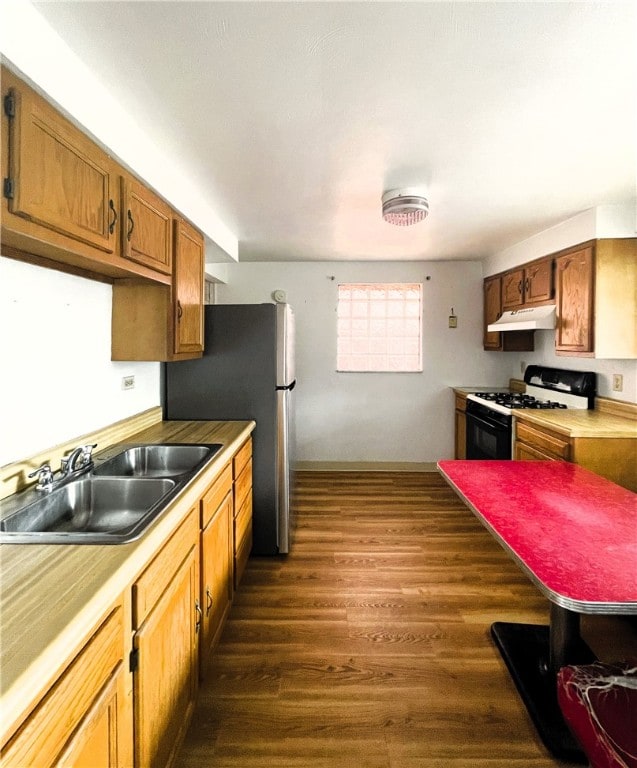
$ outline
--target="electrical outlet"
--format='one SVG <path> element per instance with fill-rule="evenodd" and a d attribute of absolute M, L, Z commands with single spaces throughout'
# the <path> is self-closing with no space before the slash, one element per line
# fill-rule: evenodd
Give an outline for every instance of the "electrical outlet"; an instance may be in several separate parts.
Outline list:
<path fill-rule="evenodd" d="M 121 386 L 122 390 L 127 390 L 135 388 L 135 376 L 124 376 L 122 380 Z"/>
<path fill-rule="evenodd" d="M 619 392 L 623 391 L 623 375 L 619 374 L 613 374 L 612 379 L 612 387 L 613 391 Z"/>

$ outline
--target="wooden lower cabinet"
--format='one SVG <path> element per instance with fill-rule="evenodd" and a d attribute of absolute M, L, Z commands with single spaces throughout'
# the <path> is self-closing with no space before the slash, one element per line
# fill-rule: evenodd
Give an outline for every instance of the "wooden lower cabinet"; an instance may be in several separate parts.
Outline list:
<path fill-rule="evenodd" d="M 46 768 L 50 766 L 66 766 L 98 768 L 123 768 L 132 764 L 133 729 L 127 685 L 128 669 L 124 662 L 125 648 L 125 623 L 123 603 L 119 603 L 109 614 L 1 752 L 2 768 Z"/>
<path fill-rule="evenodd" d="M 563 460 L 575 463 L 632 491 L 637 491 L 637 440 L 630 438 L 570 437 L 534 424 L 530 425 L 516 419 L 514 450 L 514 460 Z"/>
<path fill-rule="evenodd" d="M 134 679 L 135 764 L 136 768 L 163 768 L 174 765 L 177 751 L 184 737 L 195 706 L 198 683 L 198 634 L 202 618 L 199 596 L 198 521 L 197 511 L 194 507 L 185 521 L 133 586 L 133 610 L 135 626 L 134 651 L 136 655 Z"/>
<path fill-rule="evenodd" d="M 252 548 L 252 441 L 250 437 L 239 450 L 233 459 L 233 485 L 234 507 L 233 534 L 234 579 L 234 589 L 237 590 Z"/>
<path fill-rule="evenodd" d="M 51 686 L 34 705 L 30 714 L 0 750 L 1 768 L 49 768 L 53 766 L 73 766 L 79 768 L 169 768 L 177 764 L 177 755 L 196 704 L 199 678 L 220 635 L 231 606 L 234 589 L 240 578 L 252 546 L 251 442 L 250 438 L 229 461 L 152 559 L 133 580 L 114 607 L 104 617 Z M 235 515 L 234 501 L 240 501 Z"/>
<path fill-rule="evenodd" d="M 200 644 L 200 668 L 204 676 L 211 657 L 211 652 L 217 643 L 230 608 L 233 595 L 233 516 L 232 471 L 229 463 L 201 501 L 201 596 L 203 620 Z"/>
<path fill-rule="evenodd" d="M 466 396 L 456 395 L 455 400 L 455 426 L 454 453 L 455 459 L 466 460 Z"/>

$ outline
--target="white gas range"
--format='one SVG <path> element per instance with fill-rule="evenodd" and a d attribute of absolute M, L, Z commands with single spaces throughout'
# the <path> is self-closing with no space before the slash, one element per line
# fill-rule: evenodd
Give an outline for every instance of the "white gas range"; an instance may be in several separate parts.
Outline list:
<path fill-rule="evenodd" d="M 593 407 L 596 388 L 596 373 L 573 371 L 532 365 L 527 367 L 524 377 L 526 393 L 496 392 L 480 392 L 467 395 L 467 459 L 512 459 L 513 414 L 516 410 L 525 409 L 543 410 L 573 408 L 588 409 Z"/>

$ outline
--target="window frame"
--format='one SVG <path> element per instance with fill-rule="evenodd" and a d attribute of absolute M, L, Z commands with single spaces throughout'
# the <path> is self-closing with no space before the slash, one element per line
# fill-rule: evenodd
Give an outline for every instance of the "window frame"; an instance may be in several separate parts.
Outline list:
<path fill-rule="evenodd" d="M 424 369 L 423 352 L 423 281 L 344 281 L 337 284 L 336 319 L 336 373 L 422 373 Z M 358 291 L 368 296 L 344 296 L 345 291 Z M 386 295 L 392 291 L 401 292 L 401 297 Z M 386 293 L 384 297 L 372 295 L 374 291 Z M 417 291 L 417 297 L 410 297 L 407 293 Z M 379 305 L 384 304 L 384 313 L 380 313 Z M 412 312 L 415 304 L 418 311 Z"/>

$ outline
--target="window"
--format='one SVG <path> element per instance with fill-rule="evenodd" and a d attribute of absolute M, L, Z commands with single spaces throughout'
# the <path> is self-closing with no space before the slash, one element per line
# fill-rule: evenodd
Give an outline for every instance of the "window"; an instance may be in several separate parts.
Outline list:
<path fill-rule="evenodd" d="M 418 283 L 350 283 L 338 285 L 337 328 L 337 371 L 377 372 L 413 372 L 422 371 L 421 337 L 422 295 L 422 285 Z"/>

